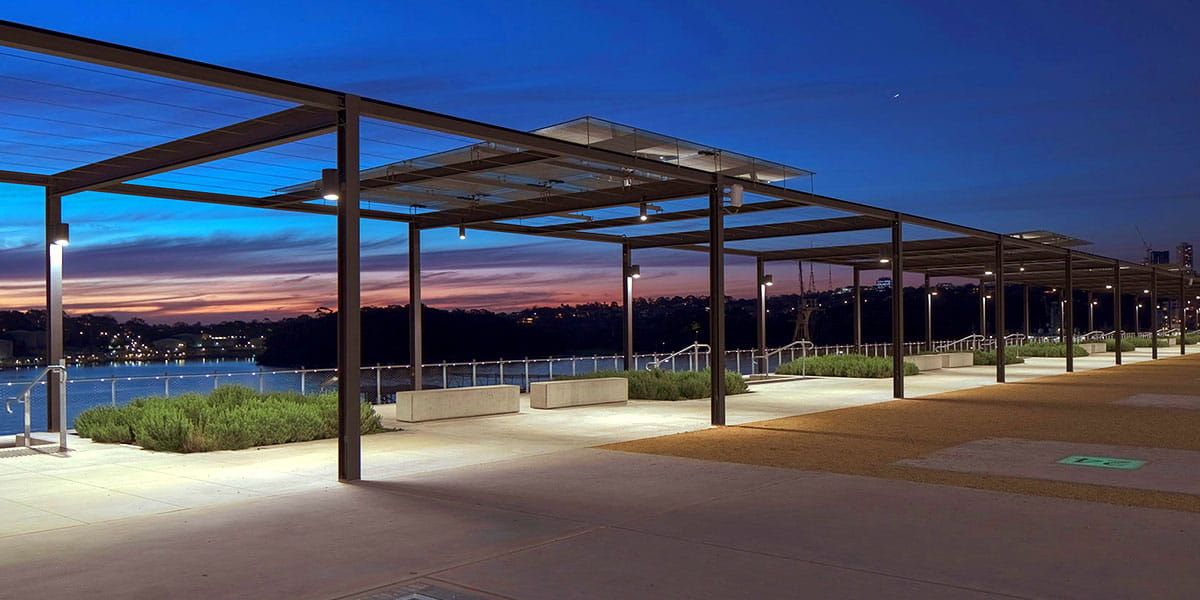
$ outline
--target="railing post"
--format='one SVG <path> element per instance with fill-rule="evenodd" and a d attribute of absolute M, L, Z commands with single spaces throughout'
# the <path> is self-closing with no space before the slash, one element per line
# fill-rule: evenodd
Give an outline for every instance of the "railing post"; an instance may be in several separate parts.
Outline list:
<path fill-rule="evenodd" d="M 472 387 L 477 386 L 477 362 L 472 358 L 471 367 L 471 383 Z"/>
<path fill-rule="evenodd" d="M 548 379 L 553 380 L 553 357 L 547 359 L 548 367 Z"/>
<path fill-rule="evenodd" d="M 170 381 L 170 377 L 164 374 L 164 397 L 170 398 L 170 387 L 169 383 Z"/>
<path fill-rule="evenodd" d="M 378 364 L 375 369 L 375 374 L 376 399 L 376 403 L 378 404 L 382 403 L 382 393 L 381 370 Z"/>
<path fill-rule="evenodd" d="M 301 395 L 306 395 L 306 373 L 303 366 L 299 372 L 300 378 L 300 391 Z"/>
<path fill-rule="evenodd" d="M 504 361 L 501 357 L 498 362 L 499 366 L 499 382 L 502 386 L 504 383 Z"/>
<path fill-rule="evenodd" d="M 442 378 L 442 389 L 448 389 L 447 363 L 444 360 L 441 364 Z"/>
<path fill-rule="evenodd" d="M 111 405 L 115 407 L 116 405 L 116 378 L 112 378 L 110 386 L 111 401 Z"/>
<path fill-rule="evenodd" d="M 529 390 L 530 388 L 529 360 L 527 356 L 524 360 L 524 384 L 525 390 Z"/>

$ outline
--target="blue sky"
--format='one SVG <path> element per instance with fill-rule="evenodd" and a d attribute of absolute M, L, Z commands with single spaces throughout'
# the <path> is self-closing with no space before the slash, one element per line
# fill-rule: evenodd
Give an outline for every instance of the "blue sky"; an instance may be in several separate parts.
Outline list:
<path fill-rule="evenodd" d="M 1195 3 L 1013 2 L 991 4 L 951 2 L 885 3 L 354 2 L 226 2 L 196 3 L 122 2 L 100 8 L 93 2 L 7 2 L 6 19 L 311 83 L 528 130 L 589 114 L 814 170 L 816 192 L 996 230 L 1054 229 L 1096 242 L 1095 250 L 1137 260 L 1142 252 L 1136 226 L 1159 249 L 1200 239 L 1200 37 L 1193 34 L 1200 10 Z M 67 270 L 68 307 L 164 320 L 295 314 L 333 303 L 333 224 L 325 218 L 94 195 L 69 198 L 64 213 L 76 231 Z M 434 305 L 497 308 L 617 297 L 618 257 L 613 247 L 534 240 L 473 234 L 469 252 L 450 231 L 426 239 L 427 299 Z M 34 189 L 0 185 L 5 217 L 0 227 L 0 302 L 16 309 L 37 302 L 40 197 Z M 403 228 L 395 224 L 366 224 L 364 298 L 371 304 L 405 303 Z M 655 251 L 638 258 L 648 276 L 639 283 L 639 294 L 704 293 L 704 256 Z M 214 109 L 208 113 L 162 110 L 150 131 L 191 133 L 170 123 L 221 124 L 224 112 L 260 114 L 270 107 L 253 101 L 191 94 L 191 105 Z M 0 130 L 0 168 L 56 164 L 40 157 L 14 156 L 19 132 Z M 0 75 L 75 78 L 69 69 L 37 70 L 27 59 L 0 55 Z M 751 294 L 747 264 L 732 260 L 731 292 Z M 309 165 L 277 156 L 279 184 Z M 438 150 L 456 143 L 445 138 L 412 136 L 411 146 Z M 157 139 L 108 132 L 104 140 L 147 146 Z M 247 175 L 234 169 L 209 184 L 238 187 Z"/>

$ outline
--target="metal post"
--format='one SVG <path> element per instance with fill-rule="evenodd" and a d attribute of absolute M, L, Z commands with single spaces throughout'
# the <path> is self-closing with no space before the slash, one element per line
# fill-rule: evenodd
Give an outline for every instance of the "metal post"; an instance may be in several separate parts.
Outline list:
<path fill-rule="evenodd" d="M 47 349 L 46 360 L 48 365 L 58 365 L 64 358 L 63 297 L 63 246 L 54 243 L 55 235 L 62 222 L 61 213 L 61 196 L 47 192 L 45 196 L 45 223 L 46 227 L 45 250 L 45 285 L 47 317 L 46 321 Z M 48 373 L 47 386 L 47 432 L 59 431 L 64 425 L 63 415 L 59 413 L 61 387 L 58 382 L 63 378 L 58 370 L 52 370 Z"/>
<path fill-rule="evenodd" d="M 1115 346 L 1114 350 L 1115 356 L 1115 364 L 1119 365 L 1122 364 L 1122 350 L 1121 346 L 1123 334 L 1122 313 L 1122 302 L 1123 298 L 1121 281 L 1120 264 L 1114 262 L 1113 305 L 1114 339 Z"/>
<path fill-rule="evenodd" d="M 853 341 L 856 354 L 862 354 L 863 350 L 862 345 L 862 301 L 861 270 L 857 266 L 853 268 L 853 330 Z"/>
<path fill-rule="evenodd" d="M 529 359 L 525 358 L 524 363 L 524 389 L 529 391 L 530 387 Z"/>
<path fill-rule="evenodd" d="M 448 382 L 447 365 L 444 360 L 441 364 L 441 369 L 442 376 L 441 378 L 442 382 L 441 389 L 448 389 Z"/>
<path fill-rule="evenodd" d="M 724 226 L 723 211 L 724 203 L 722 186 L 718 185 L 711 186 L 709 194 L 709 216 L 710 296 L 709 301 L 710 315 L 709 337 L 710 353 L 711 397 L 710 401 L 711 421 L 712 425 L 726 425 L 725 398 L 725 369 L 723 364 L 725 349 L 724 256 Z"/>
<path fill-rule="evenodd" d="M 1063 337 L 1065 345 L 1066 367 L 1066 372 L 1074 372 L 1074 338 L 1073 329 L 1074 321 L 1073 255 L 1072 251 L 1067 250 L 1065 262 L 1065 284 L 1063 296 L 1065 302 L 1063 312 Z"/>
<path fill-rule="evenodd" d="M 476 361 L 472 358 L 471 367 L 471 386 L 477 386 L 477 365 Z"/>
<path fill-rule="evenodd" d="M 986 338 L 987 334 L 986 301 L 986 282 L 981 278 L 978 285 L 979 305 L 979 333 Z"/>
<path fill-rule="evenodd" d="M 1158 359 L 1158 337 L 1159 321 L 1158 306 L 1157 277 L 1157 268 L 1152 267 L 1151 274 L 1151 293 L 1149 309 L 1151 314 L 1150 323 L 1151 335 L 1152 359 Z"/>
<path fill-rule="evenodd" d="M 1087 332 L 1089 333 L 1095 330 L 1094 325 L 1094 294 L 1091 290 L 1087 291 L 1088 317 L 1088 321 Z"/>
<path fill-rule="evenodd" d="M 1180 355 L 1186 355 L 1186 334 L 1187 330 L 1186 326 L 1185 297 L 1186 292 L 1185 287 L 1185 279 L 1181 276 L 1179 282 L 1179 292 L 1178 303 L 1180 330 L 1179 344 Z"/>
<path fill-rule="evenodd" d="M 164 397 L 170 398 L 170 388 L 169 383 L 170 381 L 170 377 L 164 374 Z M 261 394 L 261 388 L 260 391 Z"/>
<path fill-rule="evenodd" d="M 302 366 L 299 372 L 300 378 L 300 395 L 306 395 L 306 373 Z"/>
<path fill-rule="evenodd" d="M 1005 272 L 1004 235 L 997 240 L 995 251 L 995 264 L 994 268 L 995 278 L 994 320 L 995 324 L 996 348 L 996 381 L 1004 384 L 1006 376 L 1006 369 L 1005 360 L 1006 356 L 1005 291 Z"/>
<path fill-rule="evenodd" d="M 903 343 L 904 339 L 903 308 L 903 246 L 902 223 L 898 214 L 891 227 L 892 242 L 892 257 L 891 261 L 892 271 L 891 297 L 892 323 L 893 392 L 894 398 L 904 398 L 904 352 Z"/>
<path fill-rule="evenodd" d="M 925 333 L 925 347 L 926 351 L 933 352 L 932 303 L 932 292 L 930 276 L 927 272 L 924 276 L 924 287 L 926 298 Z"/>
<path fill-rule="evenodd" d="M 1023 333 L 1027 339 L 1031 333 L 1030 318 L 1030 288 L 1029 284 L 1025 284 L 1022 286 L 1023 300 Z"/>
<path fill-rule="evenodd" d="M 757 309 L 756 314 L 757 320 L 756 334 L 758 355 L 758 372 L 764 375 L 768 372 L 769 368 L 766 352 L 767 348 L 766 330 L 767 329 L 765 261 L 760 255 L 756 260 L 757 286 Z"/>
<path fill-rule="evenodd" d="M 409 305 L 408 309 L 409 325 L 409 346 L 410 368 L 412 375 L 412 390 L 423 390 L 423 310 L 421 278 L 421 236 L 419 226 L 415 223 L 410 223 L 408 227 L 408 255 Z"/>
<path fill-rule="evenodd" d="M 375 377 L 376 399 L 376 403 L 382 403 L 382 388 L 381 373 L 381 369 L 378 365 L 375 369 Z"/>
<path fill-rule="evenodd" d="M 340 481 L 355 481 L 361 479 L 360 373 L 361 363 L 360 263 L 359 148 L 359 97 L 346 94 L 342 99 L 342 106 L 338 113 L 337 148 L 337 162 L 340 193 L 337 209 L 337 221 L 338 309 L 337 318 L 339 418 L 338 439 L 338 477 Z"/>
<path fill-rule="evenodd" d="M 633 279 L 631 275 L 632 259 L 632 248 L 627 244 L 622 244 L 622 307 L 623 311 L 622 344 L 624 359 L 624 371 L 635 370 L 633 342 L 634 309 L 633 304 Z"/>
<path fill-rule="evenodd" d="M 116 378 L 114 377 L 110 383 L 110 401 L 112 406 L 116 407 Z"/>

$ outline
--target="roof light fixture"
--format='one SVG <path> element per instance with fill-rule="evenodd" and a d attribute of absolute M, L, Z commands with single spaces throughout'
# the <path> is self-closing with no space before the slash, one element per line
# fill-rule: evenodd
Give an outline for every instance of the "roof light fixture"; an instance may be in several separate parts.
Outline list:
<path fill-rule="evenodd" d="M 52 226 L 50 243 L 54 245 L 59 246 L 68 246 L 70 241 L 69 226 L 67 223 L 59 223 Z"/>
<path fill-rule="evenodd" d="M 322 196 L 325 200 L 336 201 L 340 198 L 339 190 L 338 173 L 337 169 L 323 169 L 321 173 L 321 190 Z"/>
<path fill-rule="evenodd" d="M 767 286 L 773 286 L 773 274 L 764 274 L 763 278 L 762 285 Z"/>
<path fill-rule="evenodd" d="M 628 268 L 626 273 L 626 277 L 632 279 L 637 279 L 641 277 L 640 269 L 640 265 L 635 264 L 631 264 Z"/>
<path fill-rule="evenodd" d="M 465 240 L 466 238 L 466 230 L 464 225 L 460 225 L 459 228 L 458 232 L 459 230 L 458 236 L 460 240 Z"/>
<path fill-rule="evenodd" d="M 648 220 L 648 204 L 644 201 L 640 203 L 639 210 L 639 220 L 643 222 Z"/>

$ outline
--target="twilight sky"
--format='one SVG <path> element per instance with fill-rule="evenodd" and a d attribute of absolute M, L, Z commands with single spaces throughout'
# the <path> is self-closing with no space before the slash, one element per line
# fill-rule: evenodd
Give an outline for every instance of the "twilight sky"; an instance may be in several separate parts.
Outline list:
<path fill-rule="evenodd" d="M 98 8 L 95 2 L 6 2 L 7 19 L 526 129 L 591 115 L 814 170 L 816 192 L 995 230 L 1052 229 L 1093 241 L 1098 252 L 1139 260 L 1142 250 L 1136 226 L 1156 248 L 1171 249 L 1180 241 L 1200 241 L 1200 34 L 1200 5 L 1193 2 L 1018 2 L 812 3 L 801 2 L 677 3 L 615 2 L 286 2 L 121 2 Z M 67 309 L 165 321 L 287 316 L 334 304 L 334 230 L 330 218 L 88 193 L 65 200 L 64 218 L 73 225 L 66 284 Z M 117 76 L 92 68 L 0 48 L 0 169 L 49 173 L 278 109 L 270 102 Z M 448 229 L 425 237 L 426 301 L 434 306 L 496 309 L 618 298 L 619 249 L 605 245 L 473 233 L 465 243 Z M 314 177 L 319 168 L 333 166 L 332 139 L 321 139 L 148 181 L 231 193 L 259 193 Z M 0 308 L 36 307 L 41 300 L 41 192 L 33 187 L 0 186 Z M 364 222 L 364 304 L 406 303 L 404 225 Z M 705 293 L 705 257 L 699 254 L 649 250 L 636 256 L 643 272 L 637 295 Z M 364 142 L 364 164 L 380 164 L 456 146 L 459 140 L 378 126 L 363 133 L 389 143 Z M 752 263 L 730 258 L 730 294 L 751 295 Z M 778 266 L 778 292 L 794 290 L 796 274 Z M 827 285 L 831 274 L 818 266 L 817 283 Z"/>

